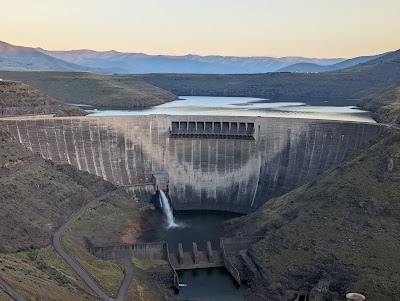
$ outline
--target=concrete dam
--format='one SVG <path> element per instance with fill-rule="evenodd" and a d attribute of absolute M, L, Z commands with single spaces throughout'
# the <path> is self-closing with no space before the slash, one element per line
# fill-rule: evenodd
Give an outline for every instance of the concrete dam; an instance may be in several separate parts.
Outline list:
<path fill-rule="evenodd" d="M 254 211 L 269 199 L 282 195 L 314 179 L 320 174 L 343 160 L 353 151 L 359 149 L 386 130 L 383 126 L 374 124 L 302 119 L 261 117 L 178 116 L 160 115 L 149 116 L 105 117 L 67 117 L 63 118 L 43 117 L 17 117 L 0 119 L 0 125 L 14 135 L 24 146 L 46 158 L 62 164 L 71 164 L 78 168 L 100 176 L 118 185 L 131 186 L 135 189 L 141 189 L 151 182 L 152 174 L 159 172 L 169 173 L 169 193 L 175 210 L 203 209 L 232 211 L 246 213 Z"/>

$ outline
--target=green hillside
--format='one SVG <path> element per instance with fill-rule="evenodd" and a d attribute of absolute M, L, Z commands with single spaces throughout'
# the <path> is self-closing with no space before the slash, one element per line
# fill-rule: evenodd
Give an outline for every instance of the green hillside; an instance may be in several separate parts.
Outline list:
<path fill-rule="evenodd" d="M 67 106 L 30 86 L 20 82 L 1 80 L 0 83 L 0 116 L 36 114 L 34 115 L 47 114 L 54 114 L 58 116 L 83 116 L 87 114 L 81 108 Z"/>
<path fill-rule="evenodd" d="M 174 100 L 178 97 L 169 92 L 153 86 L 138 79 L 123 76 L 101 75 L 90 73 L 66 72 L 0 72 L 0 73 L 0 78 L 11 80 L 16 80 L 28 84 L 52 97 L 57 99 L 65 103 L 75 103 L 92 105 L 97 107 L 132 108 L 142 108 L 161 104 Z"/>
<path fill-rule="evenodd" d="M 348 98 L 356 98 L 368 95 L 400 80 L 400 49 L 375 60 L 350 68 L 337 71 L 321 73 L 275 73 L 257 74 L 223 75 L 179 74 L 159 74 L 135 75 L 131 76 L 172 92 L 177 95 L 220 96 L 239 96 L 271 98 L 287 97 L 291 98 L 298 97 L 305 99 L 314 104 L 320 104 L 321 100 L 312 100 L 316 97 L 335 97 L 343 99 L 336 104 L 343 105 L 356 105 L 356 100 L 348 100 Z"/>
<path fill-rule="evenodd" d="M 365 109 L 373 112 L 373 118 L 379 122 L 386 123 L 396 124 L 400 124 L 400 82 L 399 82 L 364 98 L 359 101 L 359 106 Z"/>
<path fill-rule="evenodd" d="M 311 300 L 343 300 L 346 292 L 355 291 L 365 294 L 369 300 L 397 300 L 400 293 L 400 238 L 399 234 L 400 224 L 400 132 L 395 132 L 363 152 L 325 173 L 318 179 L 277 199 L 270 200 L 255 213 L 232 221 L 226 226 L 229 234 L 266 236 L 263 240 L 252 247 L 248 254 L 236 259 L 244 263 L 242 269 L 247 272 L 255 292 L 262 294 L 265 298 L 274 296 L 276 300 L 284 300 L 285 293 L 296 291 L 311 291 Z"/>
<path fill-rule="evenodd" d="M 12 252 L 25 249 L 49 246 L 52 232 L 76 210 L 86 202 L 97 196 L 114 189 L 112 184 L 86 172 L 80 171 L 69 165 L 57 165 L 48 160 L 40 164 L 31 165 L 34 161 L 32 153 L 0 129 L 1 142 L 0 147 L 0 166 L 3 170 L 0 185 L 0 203 L 1 207 L 0 218 L 2 225 L 0 229 L 0 252 Z M 27 166 L 25 172 L 14 177 L 12 173 L 7 177 L 6 171 L 14 172 Z"/>
<path fill-rule="evenodd" d="M 99 300 L 55 251 L 51 245 L 51 237 L 55 230 L 83 205 L 98 196 L 115 189 L 114 185 L 96 176 L 67 165 L 58 165 L 50 161 L 43 161 L 37 165 L 34 154 L 25 148 L 6 132 L 0 128 L 0 277 L 29 300 L 64 301 Z M 99 244 L 132 243 L 146 230 L 159 220 L 159 216 L 147 206 L 134 202 L 124 191 L 110 196 L 91 208 L 68 230 L 63 239 L 64 246 L 108 293 L 115 294 L 124 276 L 122 266 L 119 262 L 101 260 L 86 252 L 84 239 L 86 237 Z M 164 267 L 151 269 L 147 271 L 135 271 L 135 279 L 128 291 L 127 300 L 140 300 L 145 301 L 172 300 L 164 296 L 172 295 L 168 288 L 171 282 L 168 266 L 166 272 Z M 164 283 L 157 283 L 151 278 L 157 274 L 157 280 L 168 278 Z M 25 172 L 16 174 L 20 169 Z"/>

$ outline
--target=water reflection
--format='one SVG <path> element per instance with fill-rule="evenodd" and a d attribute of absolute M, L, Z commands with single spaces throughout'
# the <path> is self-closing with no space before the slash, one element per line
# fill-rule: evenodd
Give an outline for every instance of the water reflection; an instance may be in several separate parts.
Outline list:
<path fill-rule="evenodd" d="M 265 99 L 241 97 L 214 97 L 192 96 L 183 96 L 178 100 L 146 109 L 140 110 L 87 110 L 91 116 L 115 116 L 138 115 L 163 114 L 176 115 L 184 115 L 233 116 L 256 116 L 267 117 L 300 118 L 315 119 L 338 120 L 360 122 L 375 122 L 371 117 L 370 112 L 362 110 L 354 106 L 343 106 L 344 101 L 340 101 L 320 100 L 319 103 L 324 105 L 311 105 L 306 103 L 316 103 L 315 99 L 309 102 L 307 100 L 299 101 L 283 101 L 275 102 Z"/>

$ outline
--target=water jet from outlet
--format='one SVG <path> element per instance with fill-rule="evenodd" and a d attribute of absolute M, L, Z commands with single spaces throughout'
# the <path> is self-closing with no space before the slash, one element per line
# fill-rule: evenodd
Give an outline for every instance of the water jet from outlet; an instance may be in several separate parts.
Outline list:
<path fill-rule="evenodd" d="M 162 209 L 167 219 L 167 228 L 175 228 L 180 226 L 176 223 L 175 222 L 173 214 L 173 211 L 169 203 L 169 201 L 167 197 L 163 191 L 159 189 L 159 193 L 160 203 L 162 207 Z"/>

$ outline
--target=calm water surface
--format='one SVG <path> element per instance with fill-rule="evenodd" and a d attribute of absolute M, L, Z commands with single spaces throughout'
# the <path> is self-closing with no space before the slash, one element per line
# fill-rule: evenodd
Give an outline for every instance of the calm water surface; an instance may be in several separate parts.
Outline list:
<path fill-rule="evenodd" d="M 166 221 L 159 226 L 151 236 L 146 237 L 146 240 L 153 241 L 167 241 L 168 243 L 170 252 L 178 252 L 178 243 L 182 243 L 184 251 L 191 251 L 193 242 L 197 242 L 198 250 L 205 251 L 207 241 L 211 242 L 213 249 L 219 249 L 219 242 L 221 235 L 221 223 L 232 218 L 240 216 L 241 214 L 219 211 L 208 211 L 179 211 L 174 213 L 175 221 L 182 227 L 170 229 L 165 229 Z M 247 285 L 238 286 L 228 272 L 223 268 L 212 268 L 208 269 L 202 269 L 182 271 L 178 271 L 180 283 L 188 285 L 181 288 L 177 298 L 179 300 L 218 301 L 244 301 L 243 294 Z"/>
<path fill-rule="evenodd" d="M 306 100 L 297 102 L 289 101 L 272 102 L 268 100 L 256 98 L 238 97 L 214 97 L 192 96 L 181 96 L 179 100 L 174 101 L 142 110 L 87 110 L 91 116 L 115 116 L 138 115 L 163 114 L 176 115 L 200 115 L 219 116 L 223 115 L 228 116 L 250 116 L 273 117 L 299 118 L 318 119 L 337 120 L 361 122 L 375 122 L 371 117 L 370 112 L 362 110 L 354 106 L 337 106 L 337 102 L 329 100 L 320 100 L 325 105 L 308 105 Z M 316 103 L 314 101 L 309 103 Z"/>

